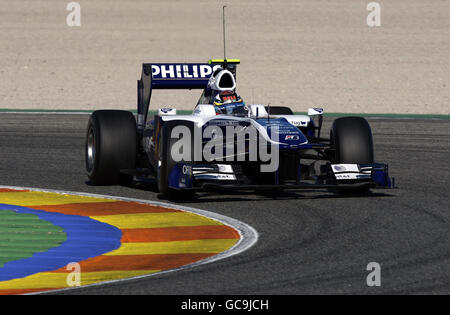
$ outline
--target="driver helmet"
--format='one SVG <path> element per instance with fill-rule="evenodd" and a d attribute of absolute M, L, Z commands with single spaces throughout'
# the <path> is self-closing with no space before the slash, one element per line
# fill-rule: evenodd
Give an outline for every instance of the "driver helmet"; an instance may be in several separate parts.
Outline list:
<path fill-rule="evenodd" d="M 243 101 L 239 95 L 234 91 L 230 90 L 226 90 L 217 94 L 214 100 L 214 105 L 219 106 L 235 103 L 242 103 Z"/>
<path fill-rule="evenodd" d="M 248 116 L 248 109 L 245 103 L 239 95 L 235 91 L 231 90 L 227 90 L 221 92 L 217 94 L 214 100 L 215 110 L 216 108 L 216 114 L 224 114 L 244 117 Z"/>

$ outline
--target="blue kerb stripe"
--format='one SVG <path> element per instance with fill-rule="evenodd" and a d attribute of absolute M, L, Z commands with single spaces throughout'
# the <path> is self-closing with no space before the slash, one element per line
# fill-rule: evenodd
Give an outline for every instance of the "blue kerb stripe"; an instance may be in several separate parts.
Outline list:
<path fill-rule="evenodd" d="M 32 257 L 5 263 L 0 270 L 0 281 L 5 281 L 18 278 L 22 278 L 36 273 L 55 270 L 64 267 L 71 262 L 79 262 L 114 250 L 120 247 L 122 234 L 121 230 L 111 225 L 94 220 L 88 217 L 49 212 L 18 206 L 4 204 L 0 204 L 0 210 L 11 210 L 18 213 L 35 214 L 40 218 L 62 228 L 67 235 L 67 240 L 58 247 L 52 248 L 45 252 L 34 253 Z"/>

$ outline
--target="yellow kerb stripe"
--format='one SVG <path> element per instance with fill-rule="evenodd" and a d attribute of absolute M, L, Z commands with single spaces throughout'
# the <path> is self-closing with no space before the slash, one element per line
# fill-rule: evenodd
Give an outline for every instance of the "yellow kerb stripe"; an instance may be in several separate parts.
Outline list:
<path fill-rule="evenodd" d="M 0 192 L 0 203 L 9 204 L 13 204 L 18 206 L 22 206 L 51 205 L 78 203 L 110 202 L 115 202 L 116 200 L 101 198 L 88 197 L 54 193 L 44 192 L 39 192 L 31 191 L 29 192 Z"/>
<path fill-rule="evenodd" d="M 215 253 L 219 253 L 227 250 L 236 244 L 238 240 L 234 239 L 208 239 L 204 240 L 178 241 L 169 242 L 127 243 L 122 243 L 120 248 L 111 252 L 104 254 L 106 256 L 133 255 L 167 254 L 192 254 Z"/>
<path fill-rule="evenodd" d="M 168 213 L 148 213 L 134 214 L 118 215 L 96 216 L 91 216 L 92 219 L 118 227 L 120 229 L 154 228 L 176 227 L 183 226 L 196 226 L 219 225 L 224 225 L 217 221 L 198 215 L 186 212 L 170 212 Z"/>
<path fill-rule="evenodd" d="M 28 289 L 51 288 L 68 288 L 67 279 L 72 280 L 74 279 L 69 271 L 66 273 L 55 273 L 47 272 L 35 274 L 24 278 L 0 282 L 0 290 Z M 81 278 L 81 285 L 87 285 L 107 281 L 123 279 L 159 272 L 161 270 L 119 271 L 93 272 L 82 272 L 82 269 L 80 274 Z"/>

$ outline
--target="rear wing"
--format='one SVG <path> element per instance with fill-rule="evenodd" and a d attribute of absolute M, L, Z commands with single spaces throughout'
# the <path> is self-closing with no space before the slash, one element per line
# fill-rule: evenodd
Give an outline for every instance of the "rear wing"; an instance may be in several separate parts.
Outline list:
<path fill-rule="evenodd" d="M 162 63 L 144 63 L 142 67 L 142 72 L 141 79 L 137 81 L 137 125 L 139 130 L 143 130 L 145 126 L 153 88 L 154 89 L 206 89 L 210 77 L 216 69 L 223 66 L 219 61 L 213 60 L 208 63 L 203 63 L 199 64 L 193 63 L 178 63 L 174 64 Z M 234 76 L 237 62 L 229 62 L 228 68 L 232 68 Z"/>

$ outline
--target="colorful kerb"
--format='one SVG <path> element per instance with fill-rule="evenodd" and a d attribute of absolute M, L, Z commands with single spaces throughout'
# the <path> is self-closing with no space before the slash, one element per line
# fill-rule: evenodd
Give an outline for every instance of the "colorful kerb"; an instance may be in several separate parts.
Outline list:
<path fill-rule="evenodd" d="M 73 270 L 66 267 L 73 262 L 80 264 L 80 285 L 86 285 L 147 275 L 180 267 L 209 258 L 232 248 L 240 240 L 240 233 L 235 229 L 216 220 L 200 215 L 163 206 L 137 202 L 42 191 L 0 188 L 0 294 L 20 294 L 68 288 L 72 284 L 68 280 Z"/>

